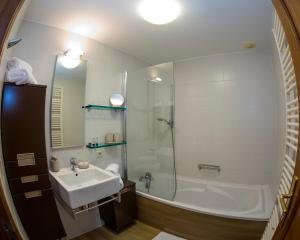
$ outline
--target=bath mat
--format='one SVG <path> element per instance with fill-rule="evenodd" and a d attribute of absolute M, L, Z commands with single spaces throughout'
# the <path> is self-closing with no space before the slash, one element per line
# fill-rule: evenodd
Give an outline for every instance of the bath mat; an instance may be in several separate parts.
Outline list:
<path fill-rule="evenodd" d="M 187 239 L 177 237 L 177 236 L 172 235 L 164 232 L 160 232 L 155 238 L 152 239 L 155 240 L 185 240 Z"/>

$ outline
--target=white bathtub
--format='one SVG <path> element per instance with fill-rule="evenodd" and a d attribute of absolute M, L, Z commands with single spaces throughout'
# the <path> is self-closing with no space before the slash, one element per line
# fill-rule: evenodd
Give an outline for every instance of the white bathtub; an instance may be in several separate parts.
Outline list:
<path fill-rule="evenodd" d="M 138 194 L 144 197 L 177 207 L 186 209 L 192 211 L 230 218 L 251 220 L 262 221 L 266 221 L 270 216 L 272 203 L 270 191 L 269 187 L 264 185 L 250 185 L 227 183 L 223 183 L 211 181 L 207 181 L 177 176 L 177 185 L 178 183 L 177 193 L 174 201 L 164 199 L 171 199 L 172 193 L 172 179 L 170 176 L 159 174 L 153 174 L 154 179 L 151 184 L 150 193 L 145 193 L 146 190 L 143 182 L 136 181 L 137 185 Z"/>

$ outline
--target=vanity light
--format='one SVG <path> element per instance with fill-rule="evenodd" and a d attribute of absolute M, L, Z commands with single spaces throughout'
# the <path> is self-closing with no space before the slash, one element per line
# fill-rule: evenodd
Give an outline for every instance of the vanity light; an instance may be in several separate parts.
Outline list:
<path fill-rule="evenodd" d="M 81 58 L 83 54 L 83 51 L 71 49 L 67 49 L 64 54 L 59 60 L 62 65 L 66 68 L 70 69 L 75 68 L 81 63 Z"/>
<path fill-rule="evenodd" d="M 179 4 L 174 0 L 143 0 L 140 4 L 138 8 L 139 13 L 144 20 L 153 24 L 160 25 L 166 24 L 171 22 L 175 20 L 179 15 L 181 10 Z"/>
<path fill-rule="evenodd" d="M 162 79 L 158 77 L 155 77 L 151 79 L 151 81 L 157 83 L 158 82 L 162 82 Z"/>

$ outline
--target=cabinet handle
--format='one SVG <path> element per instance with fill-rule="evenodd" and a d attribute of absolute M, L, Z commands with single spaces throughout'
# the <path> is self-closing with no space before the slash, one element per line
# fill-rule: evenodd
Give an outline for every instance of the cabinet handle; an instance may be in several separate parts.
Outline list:
<path fill-rule="evenodd" d="M 122 190 L 121 193 L 122 194 L 129 192 L 130 192 L 130 188 L 126 188 Z"/>
<path fill-rule="evenodd" d="M 28 192 L 24 193 L 26 199 L 28 199 L 40 197 L 42 196 L 42 191 L 41 190 L 37 190 L 37 191 Z"/>
<path fill-rule="evenodd" d="M 25 153 L 21 154 L 17 154 L 17 158 L 18 166 L 20 167 L 31 166 L 36 165 L 35 158 L 35 157 L 34 153 Z"/>
<path fill-rule="evenodd" d="M 283 211 L 284 214 L 286 214 L 289 208 L 291 198 L 294 196 L 296 186 L 298 181 L 298 177 L 296 176 L 294 176 L 293 179 L 290 190 L 288 194 L 281 194 L 279 197 L 279 202 Z"/>
<path fill-rule="evenodd" d="M 21 182 L 22 184 L 34 182 L 38 182 L 39 180 L 39 179 L 38 175 L 34 175 L 30 176 L 27 176 L 21 177 Z"/>
<path fill-rule="evenodd" d="M 9 230 L 9 226 L 6 222 L 5 224 L 4 222 L 3 227 L 6 232 L 9 232 L 10 228 Z"/>

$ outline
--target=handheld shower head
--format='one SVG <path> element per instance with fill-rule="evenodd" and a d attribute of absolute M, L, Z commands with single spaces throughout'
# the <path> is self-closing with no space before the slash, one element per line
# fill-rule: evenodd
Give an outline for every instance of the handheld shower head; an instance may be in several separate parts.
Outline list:
<path fill-rule="evenodd" d="M 173 121 L 169 121 L 163 118 L 157 118 L 157 121 L 164 122 L 172 128 L 173 128 Z"/>
<path fill-rule="evenodd" d="M 21 39 L 23 38 L 16 38 L 9 40 L 7 48 L 10 48 L 14 46 L 23 40 Z"/>
<path fill-rule="evenodd" d="M 161 122 L 165 122 L 167 123 L 170 122 L 165 119 L 161 118 L 157 118 L 157 120 Z"/>

